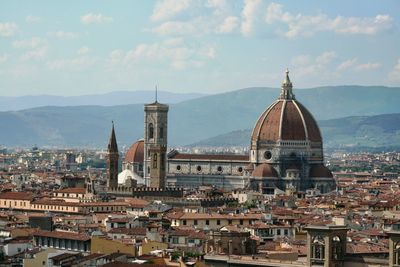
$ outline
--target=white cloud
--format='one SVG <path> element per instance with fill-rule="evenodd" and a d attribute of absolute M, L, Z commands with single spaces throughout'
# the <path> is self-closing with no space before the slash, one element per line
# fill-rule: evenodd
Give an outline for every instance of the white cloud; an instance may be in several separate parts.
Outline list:
<path fill-rule="evenodd" d="M 169 21 L 163 23 L 157 27 L 153 28 L 154 29 L 150 30 L 160 35 L 185 35 L 198 33 L 197 29 L 194 25 L 194 23 L 189 22 L 173 21 Z"/>
<path fill-rule="evenodd" d="M 354 67 L 356 68 L 353 69 L 360 71 L 368 70 L 372 70 L 377 69 L 381 67 L 381 63 L 379 63 L 375 62 L 375 63 L 368 62 L 368 63 L 361 64 Z"/>
<path fill-rule="evenodd" d="M 308 55 L 301 55 L 294 57 L 291 61 L 292 65 L 297 66 L 303 66 L 311 63 L 311 57 Z"/>
<path fill-rule="evenodd" d="M 28 15 L 25 20 L 27 23 L 31 24 L 35 23 L 40 22 L 41 18 L 39 16 L 29 15 Z"/>
<path fill-rule="evenodd" d="M 400 82 L 400 57 L 397 61 L 396 65 L 394 66 L 392 70 L 389 74 L 388 77 L 391 82 L 398 83 Z"/>
<path fill-rule="evenodd" d="M 172 18 L 182 12 L 189 8 L 191 1 L 189 0 L 161 0 L 163 1 L 158 1 L 155 6 L 152 14 L 150 18 L 154 21 L 159 21 L 168 19 Z"/>
<path fill-rule="evenodd" d="M 116 64 L 122 62 L 125 56 L 125 52 L 122 50 L 120 49 L 116 49 L 111 52 L 109 57 L 112 64 Z"/>
<path fill-rule="evenodd" d="M 233 11 L 230 4 L 231 4 L 231 2 L 230 0 L 228 4 L 228 1 L 224 0 L 208 0 L 205 5 L 208 9 L 209 8 L 213 9 L 213 15 L 217 17 L 222 18 L 229 16 L 233 16 L 231 15 Z"/>
<path fill-rule="evenodd" d="M 20 60 L 25 61 L 34 60 L 38 60 L 42 59 L 46 56 L 48 49 L 47 41 L 46 40 L 39 37 L 32 37 L 31 39 L 19 40 L 13 42 L 12 44 L 14 48 L 29 50 L 25 52 L 20 56 Z"/>
<path fill-rule="evenodd" d="M 211 47 L 207 49 L 207 51 L 206 56 L 211 59 L 214 59 L 216 56 L 216 51 L 214 47 Z"/>
<path fill-rule="evenodd" d="M 344 61 L 340 64 L 338 65 L 337 70 L 339 71 L 343 71 L 351 68 L 355 66 L 358 60 L 356 59 L 358 58 L 352 58 L 354 59 L 349 59 Z"/>
<path fill-rule="evenodd" d="M 265 20 L 268 24 L 272 24 L 278 22 L 286 25 L 288 29 L 284 31 L 284 35 L 289 38 L 294 38 L 300 36 L 313 36 L 316 32 L 329 31 L 341 34 L 361 34 L 372 35 L 392 28 L 393 19 L 388 15 L 383 15 L 379 14 L 374 17 L 348 17 L 338 16 L 334 18 L 330 18 L 325 14 L 320 14 L 312 16 L 304 15 L 300 13 L 296 14 L 292 14 L 288 12 L 284 12 L 282 5 L 275 3 L 271 3 L 267 9 Z"/>
<path fill-rule="evenodd" d="M 208 0 L 206 4 L 207 7 L 219 9 L 224 9 L 227 7 L 227 3 L 226 0 Z"/>
<path fill-rule="evenodd" d="M 358 60 L 357 58 L 353 58 L 344 61 L 340 64 L 338 65 L 337 70 L 338 71 L 352 70 L 353 71 L 364 71 L 377 69 L 381 67 L 382 66 L 381 63 L 375 62 L 371 62 L 358 64 Z"/>
<path fill-rule="evenodd" d="M 199 68 L 205 65 L 206 61 L 215 58 L 216 54 L 215 48 L 209 46 L 207 47 L 201 47 L 196 44 L 195 47 L 186 45 L 176 39 L 170 39 L 171 42 L 152 43 L 150 44 L 143 43 L 138 45 L 131 50 L 127 51 L 126 52 L 120 49 L 114 50 L 110 53 L 109 60 L 112 64 L 121 64 L 126 65 L 135 64 L 141 62 L 148 62 L 153 61 L 159 64 L 165 64 L 170 66 L 171 68 L 180 70 L 191 67 Z"/>
<path fill-rule="evenodd" d="M 8 59 L 8 55 L 6 54 L 2 54 L 4 55 L 0 55 L 0 63 L 3 63 L 7 61 Z"/>
<path fill-rule="evenodd" d="M 217 29 L 217 32 L 220 33 L 230 33 L 236 29 L 238 25 L 238 18 L 234 16 L 228 16 L 230 17 L 226 17 L 222 23 Z"/>
<path fill-rule="evenodd" d="M 0 23 L 0 36 L 5 37 L 9 37 L 13 35 L 18 28 L 16 24 L 14 23 L 7 22 L 5 23 Z"/>
<path fill-rule="evenodd" d="M 100 13 L 98 14 L 88 13 L 88 14 L 81 16 L 81 21 L 82 23 L 87 25 L 90 24 L 97 24 L 106 23 L 110 23 L 114 20 L 113 19 L 112 17 L 105 16 Z"/>
<path fill-rule="evenodd" d="M 316 56 L 306 55 L 300 55 L 292 58 L 291 63 L 293 67 L 293 73 L 295 73 L 296 77 L 305 77 L 308 79 L 316 79 L 316 78 L 320 79 L 329 80 L 338 75 L 332 70 L 333 66 L 332 62 L 336 57 L 336 52 L 332 51 L 326 51 L 321 54 Z"/>
<path fill-rule="evenodd" d="M 23 61 L 38 60 L 42 59 L 46 56 L 48 48 L 46 47 L 48 46 L 43 46 L 29 51 L 23 54 L 20 58 Z"/>
<path fill-rule="evenodd" d="M 83 55 L 88 53 L 90 49 L 86 46 L 82 46 L 82 47 L 78 49 L 77 53 L 80 55 Z"/>
<path fill-rule="evenodd" d="M 332 22 L 331 21 L 333 30 L 338 33 L 351 34 L 375 34 L 385 30 L 389 30 L 392 26 L 393 18 L 388 15 L 381 15 L 379 14 L 372 18 L 366 18 L 352 17 L 346 18 L 339 16 L 335 18 Z"/>
<path fill-rule="evenodd" d="M 199 36 L 212 33 L 219 34 L 225 34 L 230 33 L 236 30 L 240 23 L 240 19 L 236 13 L 231 2 L 224 0 L 217 0 L 201 1 L 197 0 L 179 1 L 167 0 L 157 2 L 150 19 L 159 23 L 144 31 L 152 32 L 164 36 L 173 35 L 192 35 Z M 262 0 L 255 0 L 259 2 Z"/>
<path fill-rule="evenodd" d="M 36 48 L 38 47 L 46 44 L 46 40 L 43 39 L 39 37 L 32 37 L 31 39 L 27 39 L 23 40 L 14 41 L 13 44 L 12 44 L 14 48 Z"/>
<path fill-rule="evenodd" d="M 91 58 L 85 57 L 75 57 L 77 58 L 67 59 L 59 59 L 47 62 L 47 67 L 51 70 L 62 70 L 77 71 L 81 71 L 87 69 L 92 66 L 96 63 L 96 60 Z"/>
<path fill-rule="evenodd" d="M 245 5 L 242 12 L 242 18 L 241 31 L 243 35 L 248 36 L 252 34 L 254 30 L 254 26 L 255 22 L 256 21 L 258 16 L 258 12 L 260 11 L 261 0 L 245 0 Z"/>
<path fill-rule="evenodd" d="M 170 38 L 165 40 L 164 39 L 163 43 L 168 46 L 175 46 L 179 45 L 183 43 L 183 39 L 181 38 Z"/>
<path fill-rule="evenodd" d="M 51 32 L 47 33 L 51 36 L 54 37 L 61 39 L 74 39 L 79 35 L 76 33 L 72 32 L 58 31 L 54 31 L 56 32 Z"/>
<path fill-rule="evenodd" d="M 333 51 L 327 51 L 329 52 L 325 52 L 316 58 L 316 62 L 320 64 L 327 64 L 331 62 L 335 57 L 336 59 L 336 53 Z"/>

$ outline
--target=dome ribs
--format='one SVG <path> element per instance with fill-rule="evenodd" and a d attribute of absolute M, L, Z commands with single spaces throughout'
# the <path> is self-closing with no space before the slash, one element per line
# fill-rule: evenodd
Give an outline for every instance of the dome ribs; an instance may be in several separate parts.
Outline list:
<path fill-rule="evenodd" d="M 296 103 L 299 107 L 303 115 L 304 119 L 305 120 L 308 134 L 308 139 L 313 142 L 321 142 L 322 144 L 322 139 L 320 131 L 318 126 L 313 116 L 312 115 L 301 103 L 297 102 Z"/>
<path fill-rule="evenodd" d="M 282 127 L 281 140 L 306 140 L 306 136 L 305 129 L 303 123 L 302 118 L 293 101 L 287 101 L 282 120 Z"/>

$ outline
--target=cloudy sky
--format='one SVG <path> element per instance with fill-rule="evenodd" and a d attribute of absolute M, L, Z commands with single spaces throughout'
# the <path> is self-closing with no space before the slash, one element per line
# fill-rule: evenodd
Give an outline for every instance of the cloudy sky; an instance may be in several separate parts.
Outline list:
<path fill-rule="evenodd" d="M 400 1 L 354 1 L 274 1 L 252 0 L 237 1 L 225 0 L 93 1 L 22 1 L 8 0 L 0 3 L 0 95 L 25 95 L 30 94 L 77 95 L 109 92 L 119 90 L 153 90 L 155 83 L 162 90 L 178 92 L 194 92 L 217 93 L 246 87 L 259 86 L 279 87 L 285 68 L 289 67 L 294 85 L 299 88 L 349 84 L 400 86 Z"/>

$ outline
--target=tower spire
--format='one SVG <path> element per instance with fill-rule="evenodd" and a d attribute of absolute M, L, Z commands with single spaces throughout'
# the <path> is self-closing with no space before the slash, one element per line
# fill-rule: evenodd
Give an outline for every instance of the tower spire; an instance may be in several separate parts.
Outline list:
<path fill-rule="evenodd" d="M 292 89 L 293 87 L 289 77 L 289 71 L 290 70 L 286 69 L 285 76 L 281 86 L 281 90 L 280 99 L 291 100 L 295 99 L 295 97 L 292 91 Z"/>
<path fill-rule="evenodd" d="M 114 121 L 112 121 L 112 129 L 109 141 L 108 147 L 108 151 L 111 152 L 118 152 L 118 148 L 116 138 L 114 127 Z"/>
<path fill-rule="evenodd" d="M 114 127 L 114 123 L 112 120 L 112 128 L 111 135 L 109 140 L 108 149 L 107 170 L 107 177 L 108 175 L 107 183 L 107 187 L 110 188 L 116 188 L 118 185 L 118 166 L 119 156 L 118 149 L 115 132 Z"/>
<path fill-rule="evenodd" d="M 155 89 L 155 103 L 159 102 L 158 101 L 158 87 L 156 84 Z"/>

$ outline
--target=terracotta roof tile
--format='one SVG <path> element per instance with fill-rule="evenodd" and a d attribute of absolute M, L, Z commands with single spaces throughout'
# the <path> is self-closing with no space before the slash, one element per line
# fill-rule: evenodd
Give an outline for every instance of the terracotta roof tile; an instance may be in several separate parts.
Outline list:
<path fill-rule="evenodd" d="M 72 232 L 50 231 L 49 231 L 39 230 L 32 235 L 36 236 L 49 237 L 55 238 L 59 238 L 73 240 L 86 241 L 90 240 L 90 237 L 85 234 L 76 233 Z"/>

